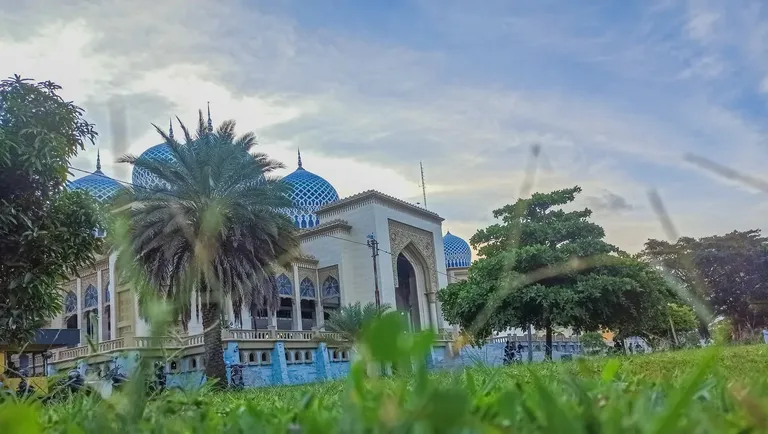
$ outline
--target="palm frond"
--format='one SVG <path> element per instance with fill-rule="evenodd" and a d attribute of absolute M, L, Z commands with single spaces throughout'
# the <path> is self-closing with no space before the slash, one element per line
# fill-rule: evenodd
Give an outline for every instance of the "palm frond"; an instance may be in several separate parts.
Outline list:
<path fill-rule="evenodd" d="M 182 318 L 189 317 L 192 290 L 208 287 L 205 301 L 219 303 L 228 294 L 238 313 L 241 306 L 277 306 L 278 296 L 273 277 L 275 265 L 285 265 L 299 253 L 299 243 L 293 222 L 281 211 L 291 206 L 285 183 L 265 176 L 283 165 L 262 153 L 252 155 L 248 153 L 257 142 L 251 133 L 236 137 L 234 121 L 225 121 L 213 132 L 208 132 L 201 110 L 195 135 L 179 120 L 184 142 L 175 140 L 159 127 L 155 127 L 169 149 L 173 161 L 155 160 L 126 155 L 118 160 L 142 168 L 161 181 L 160 187 L 154 190 L 135 188 L 132 193 L 133 204 L 125 213 L 130 224 L 128 252 L 145 271 L 148 283 L 158 294 L 180 306 L 177 311 Z"/>

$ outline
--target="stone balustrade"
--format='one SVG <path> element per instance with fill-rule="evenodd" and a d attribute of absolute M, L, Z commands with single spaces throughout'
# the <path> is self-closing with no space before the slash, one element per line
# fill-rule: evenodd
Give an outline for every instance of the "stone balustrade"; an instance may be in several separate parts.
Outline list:
<path fill-rule="evenodd" d="M 156 349 L 160 348 L 171 349 L 178 349 L 195 347 L 204 345 L 204 334 L 190 336 L 162 337 L 137 337 L 129 335 L 116 339 L 98 343 L 93 346 L 83 345 L 78 347 L 56 350 L 52 352 L 51 362 L 55 363 L 68 361 L 94 355 L 129 350 Z M 297 342 L 342 341 L 342 334 L 322 331 L 299 331 L 265 330 L 228 329 L 222 331 L 222 340 L 227 341 L 278 342 L 276 341 Z M 444 340 L 447 336 L 440 336 Z"/>

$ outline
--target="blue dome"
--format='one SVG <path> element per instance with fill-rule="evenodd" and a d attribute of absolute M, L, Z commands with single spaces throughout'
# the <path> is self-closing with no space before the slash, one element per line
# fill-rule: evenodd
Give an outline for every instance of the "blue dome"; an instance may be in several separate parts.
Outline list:
<path fill-rule="evenodd" d="M 339 200 L 338 193 L 332 185 L 321 177 L 304 169 L 302 165 L 300 153 L 298 159 L 298 168 L 293 172 L 282 179 L 291 185 L 292 189 L 289 197 L 292 200 L 294 208 L 287 210 L 287 214 L 293 219 L 297 227 L 302 228 L 311 228 L 321 223 L 315 213 L 324 205 Z"/>
<path fill-rule="evenodd" d="M 132 173 L 132 184 L 137 187 L 144 188 L 150 190 L 164 190 L 170 188 L 166 182 L 159 179 L 147 170 L 141 167 L 134 166 Z M 160 161 L 175 162 L 171 149 L 164 143 L 149 148 L 140 155 L 138 159 L 151 159 Z"/>
<path fill-rule="evenodd" d="M 83 190 L 89 192 L 98 202 L 103 202 L 111 200 L 118 192 L 124 188 L 119 182 L 103 174 L 101 170 L 100 157 L 97 157 L 97 170 L 93 173 L 68 183 L 67 188 L 71 190 Z"/>
<path fill-rule="evenodd" d="M 452 234 L 448 231 L 446 235 L 443 237 L 444 249 L 446 268 L 456 268 L 469 267 L 471 263 L 471 250 L 469 245 L 465 240 Z"/>

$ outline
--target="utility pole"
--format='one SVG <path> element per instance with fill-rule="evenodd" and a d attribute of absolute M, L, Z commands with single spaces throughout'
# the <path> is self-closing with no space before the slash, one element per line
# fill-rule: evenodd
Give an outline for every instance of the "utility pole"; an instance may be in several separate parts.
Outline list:
<path fill-rule="evenodd" d="M 422 191 L 423 195 L 423 202 L 425 210 L 427 208 L 426 189 L 424 175 L 423 165 L 421 161 L 420 162 L 421 182 Z"/>
<path fill-rule="evenodd" d="M 378 242 L 373 234 L 367 235 L 367 246 L 371 248 L 372 254 L 374 276 L 375 298 L 375 303 L 377 308 L 381 307 L 379 287 L 378 280 L 378 276 L 377 259 L 379 252 L 378 246 Z"/>

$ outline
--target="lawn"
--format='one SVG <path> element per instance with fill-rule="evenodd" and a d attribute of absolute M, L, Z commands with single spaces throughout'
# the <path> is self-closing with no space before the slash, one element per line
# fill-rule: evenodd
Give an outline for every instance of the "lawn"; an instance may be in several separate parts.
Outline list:
<path fill-rule="evenodd" d="M 426 432 L 663 433 L 707 433 L 768 432 L 768 344 L 662 353 L 619 358 L 496 368 L 477 367 L 461 372 L 374 379 L 364 377 L 361 365 L 347 380 L 302 386 L 255 389 L 238 392 L 169 393 L 148 401 L 141 395 L 130 391 L 109 401 L 82 399 L 47 407 L 29 403 L 7 402 L 0 407 L 0 433 L 66 432 L 109 433 L 113 432 L 158 433 L 224 432 L 228 433 L 279 432 Z"/>

